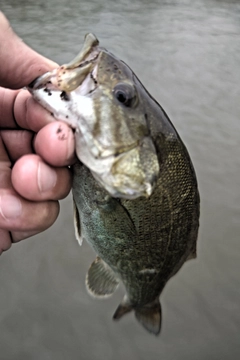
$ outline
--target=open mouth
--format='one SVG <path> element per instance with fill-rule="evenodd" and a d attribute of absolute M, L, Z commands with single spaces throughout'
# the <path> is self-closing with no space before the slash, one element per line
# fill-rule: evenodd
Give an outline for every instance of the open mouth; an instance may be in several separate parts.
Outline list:
<path fill-rule="evenodd" d="M 103 49 L 98 46 L 98 41 L 94 35 L 88 34 L 85 38 L 85 42 L 82 49 L 74 60 L 51 71 L 38 78 L 28 86 L 29 90 L 40 104 L 53 114 L 56 119 L 67 122 L 72 128 L 76 130 L 77 136 L 82 145 L 81 148 L 84 153 L 88 147 L 88 156 L 98 160 L 117 157 L 123 153 L 129 151 L 138 146 L 137 142 L 122 146 L 117 147 L 110 144 L 104 145 L 101 140 L 94 135 L 93 124 L 97 122 L 97 116 L 95 106 L 96 99 L 91 99 L 91 95 L 99 86 L 97 77 L 98 71 L 98 67 Z"/>
<path fill-rule="evenodd" d="M 58 120 L 67 122 L 72 128 L 77 130 L 79 126 L 79 120 L 81 117 L 81 123 L 84 123 L 85 113 L 87 108 L 88 116 L 93 112 L 93 103 L 85 96 L 90 94 L 97 89 L 98 85 L 97 77 L 98 59 L 102 49 L 98 45 L 99 43 L 96 37 L 92 34 L 86 34 L 85 41 L 83 47 L 79 54 L 70 62 L 55 69 L 41 76 L 28 85 L 28 89 L 35 99 L 45 108 Z M 83 125 L 86 133 L 87 131 L 88 124 Z"/>
<path fill-rule="evenodd" d="M 147 134 L 141 129 L 140 133 L 126 134 L 128 128 L 124 121 L 128 118 L 123 110 L 130 107 L 134 109 L 138 100 L 134 85 L 126 81 L 119 81 L 116 77 L 116 69 L 114 57 L 106 50 L 98 46 L 98 41 L 94 35 L 88 34 L 85 38 L 85 42 L 81 51 L 77 57 L 69 63 L 61 66 L 52 71 L 45 74 L 38 78 L 29 85 L 28 89 L 35 99 L 58 120 L 65 122 L 75 130 L 76 152 L 78 159 L 89 168 L 94 176 L 112 196 L 134 198 L 143 195 L 149 196 L 152 190 L 152 184 L 159 171 L 158 161 L 154 146 Z M 123 122 L 122 127 L 125 131 L 119 132 L 119 122 Z M 154 170 L 149 169 L 149 164 L 155 164 Z M 114 68 L 112 77 L 110 64 Z M 115 117 L 116 113 L 121 115 Z"/>

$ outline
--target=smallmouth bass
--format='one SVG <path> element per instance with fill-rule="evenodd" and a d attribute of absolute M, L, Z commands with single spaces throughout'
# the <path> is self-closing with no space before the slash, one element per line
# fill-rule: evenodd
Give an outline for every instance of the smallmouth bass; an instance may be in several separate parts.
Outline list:
<path fill-rule="evenodd" d="M 99 46 L 97 38 L 92 34 L 87 34 L 82 50 L 73 61 L 41 76 L 29 85 L 29 90 L 39 103 L 53 114 L 55 118 L 66 122 L 75 130 L 76 150 L 79 161 L 73 167 L 73 194 L 76 237 L 81 245 L 83 238 L 91 245 L 98 255 L 90 267 L 86 279 L 87 290 L 94 296 L 103 297 L 112 295 L 121 280 L 126 290 L 126 294 L 113 316 L 117 320 L 133 309 L 137 320 L 151 333 L 159 334 L 161 326 L 161 309 L 159 297 L 168 280 L 178 271 L 186 260 L 196 257 L 196 245 L 199 222 L 199 196 L 195 172 L 189 155 L 177 132 L 163 109 L 151 96 L 128 66 L 105 49 Z"/>

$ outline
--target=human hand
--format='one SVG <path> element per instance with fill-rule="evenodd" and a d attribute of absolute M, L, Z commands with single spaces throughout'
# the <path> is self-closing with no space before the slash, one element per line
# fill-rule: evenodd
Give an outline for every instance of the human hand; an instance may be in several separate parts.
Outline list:
<path fill-rule="evenodd" d="M 69 192 L 71 188 L 71 174 L 67 166 L 73 163 L 75 159 L 74 150 L 74 137 L 71 129 L 64 123 L 54 121 L 53 117 L 36 102 L 26 90 L 11 90 L 22 88 L 39 76 L 58 65 L 38 54 L 21 41 L 13 31 L 4 15 L 0 11 L 0 56 L 1 60 L 0 75 L 0 121 L 0 254 L 9 248 L 11 244 L 43 231 L 53 224 L 59 214 L 59 205 L 57 200 L 64 198 Z"/>

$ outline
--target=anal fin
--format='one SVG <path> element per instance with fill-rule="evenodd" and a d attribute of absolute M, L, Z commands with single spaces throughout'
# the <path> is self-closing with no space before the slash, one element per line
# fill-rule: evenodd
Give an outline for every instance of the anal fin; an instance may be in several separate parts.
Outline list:
<path fill-rule="evenodd" d="M 119 284 L 119 280 L 116 278 L 114 273 L 108 265 L 99 257 L 97 257 L 90 267 L 87 274 L 86 279 L 86 286 L 89 293 L 95 297 L 106 297 L 112 295 L 117 288 Z"/>
<path fill-rule="evenodd" d="M 131 305 L 128 300 L 127 296 L 125 295 L 122 302 L 120 304 L 116 310 L 113 316 L 113 319 L 116 320 L 120 319 L 121 317 L 129 312 L 133 309 Z"/>

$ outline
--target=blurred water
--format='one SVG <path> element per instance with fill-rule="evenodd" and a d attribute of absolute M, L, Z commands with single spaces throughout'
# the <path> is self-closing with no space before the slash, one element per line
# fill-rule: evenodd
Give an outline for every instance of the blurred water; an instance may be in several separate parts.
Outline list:
<path fill-rule="evenodd" d="M 72 206 L 70 197 L 62 202 L 62 212 L 56 224 L 47 232 L 14 246 L 0 258 L 0 360 L 10 360 L 119 359 L 207 360 L 240 359 L 240 245 L 239 241 L 240 229 L 239 221 L 240 209 L 240 159 L 239 155 L 240 135 L 240 6 L 238 1 L 218 0 L 146 1 L 90 1 L 64 0 L 34 1 L 1 0 L 0 4 L 15 30 L 27 43 L 43 54 L 60 63 L 71 60 L 80 49 L 84 34 L 89 31 L 96 33 L 102 44 L 130 65 L 151 93 L 161 104 L 169 115 L 189 150 L 197 173 L 201 196 L 201 223 L 198 247 L 198 259 L 185 264 L 183 268 L 168 284 L 161 297 L 163 312 L 163 326 L 161 336 L 156 338 L 146 333 L 130 314 L 117 323 L 112 323 L 111 316 L 123 296 L 123 289 L 117 292 L 112 299 L 101 301 L 93 300 L 85 291 L 84 278 L 88 267 L 95 255 L 86 243 L 80 249 L 74 239 L 72 220 Z"/>

